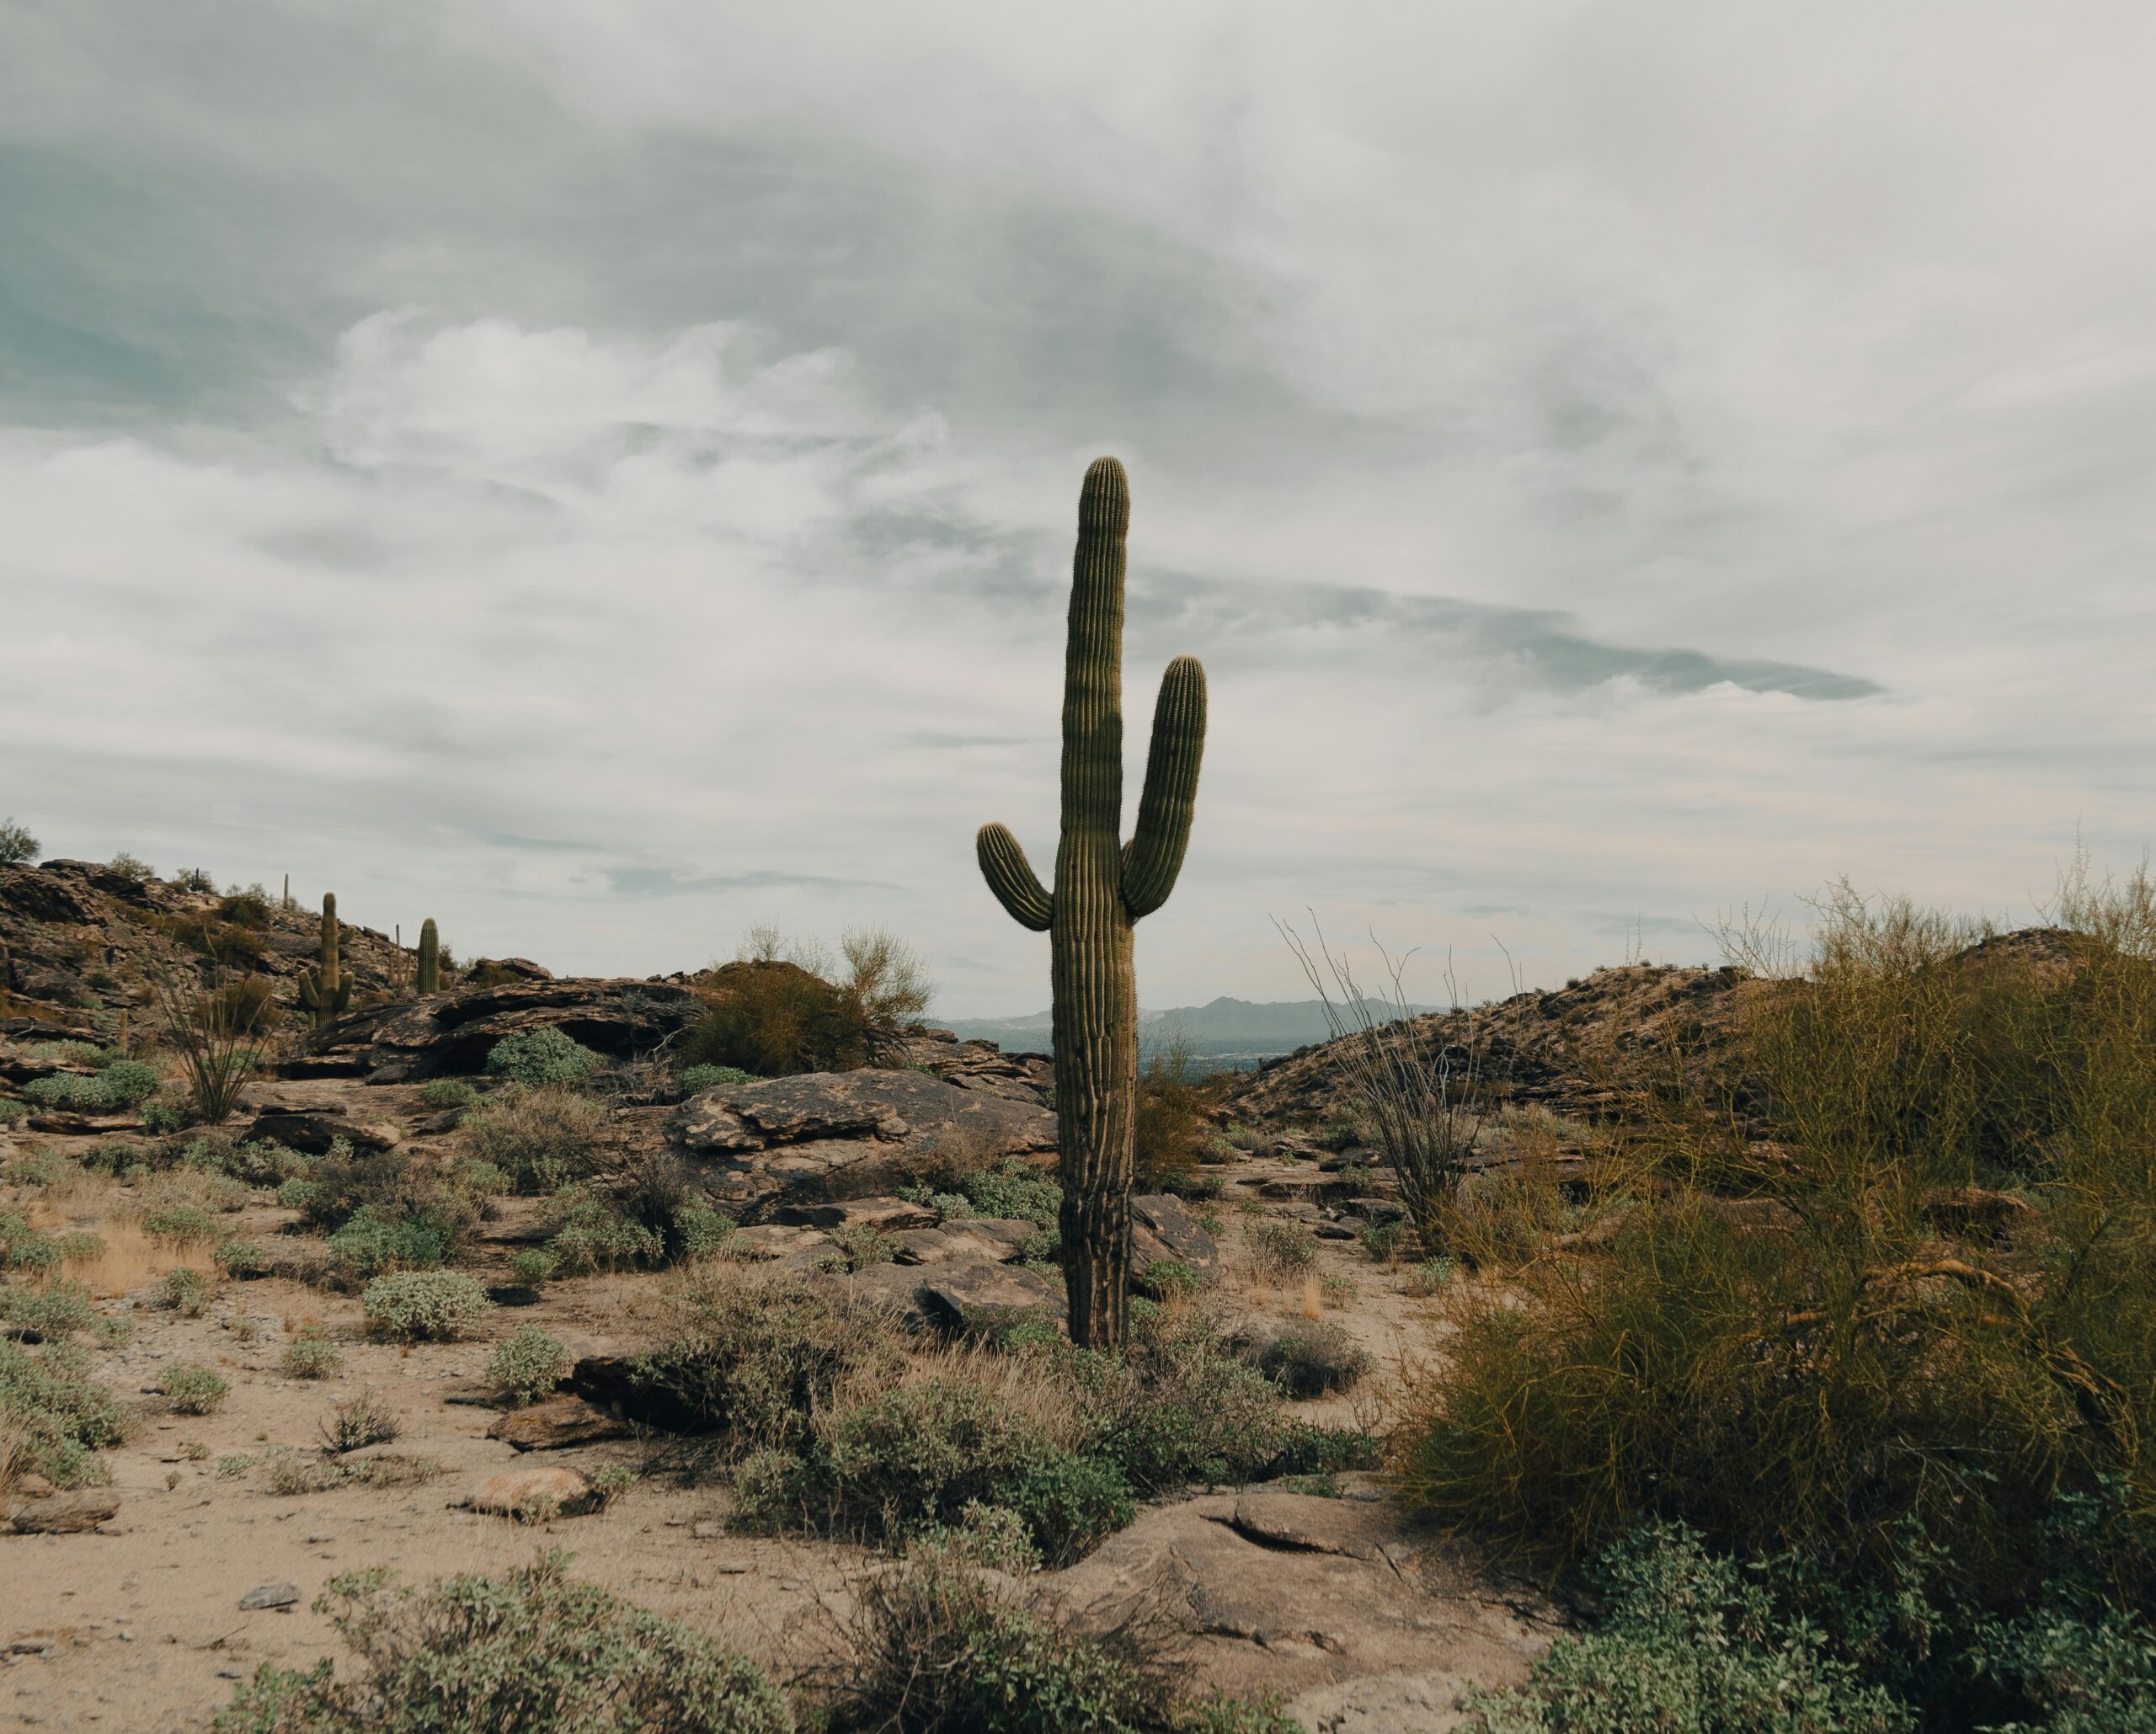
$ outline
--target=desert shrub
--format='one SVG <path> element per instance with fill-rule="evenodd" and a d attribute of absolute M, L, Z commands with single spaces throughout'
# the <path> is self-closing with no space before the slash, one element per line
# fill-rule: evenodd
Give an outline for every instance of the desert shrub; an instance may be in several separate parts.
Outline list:
<path fill-rule="evenodd" d="M 843 1257 L 848 1271 L 857 1271 L 874 1264 L 891 1262 L 898 1249 L 898 1243 L 892 1235 L 873 1224 L 848 1224 L 831 1231 L 831 1240 Z"/>
<path fill-rule="evenodd" d="M 1137 1187 L 1140 1192 L 1180 1192 L 1194 1183 L 1203 1147 L 1213 1134 L 1202 1110 L 1202 1086 L 1187 1042 L 1178 1041 L 1151 1054 L 1139 1077 L 1133 1138 Z"/>
<path fill-rule="evenodd" d="M 342 1351 L 333 1342 L 318 1337 L 302 1336 L 286 1344 L 280 1363 L 286 1377 L 312 1380 L 335 1377 L 344 1366 Z"/>
<path fill-rule="evenodd" d="M 1911 1709 L 1881 1688 L 1865 1683 L 1853 1664 L 1835 1654 L 1825 1631 L 1778 1607 L 1765 1583 L 1732 1561 L 1708 1553 L 1694 1534 L 1680 1525 L 1648 1525 L 1604 1555 L 1590 1577 L 1604 1604 L 1602 1616 L 1590 1634 L 1561 1635 L 1534 1665 L 1528 1686 L 1474 1699 L 1481 1734 L 1625 1734 L 1646 1727 L 1707 1734 L 1724 1730 L 1788 1731 L 1795 1734 L 1902 1734 L 1917 1726 Z"/>
<path fill-rule="evenodd" d="M 171 1155 L 179 1166 L 226 1176 L 248 1187 L 275 1188 L 293 1176 L 308 1173 L 315 1165 L 312 1158 L 271 1140 L 243 1141 L 226 1132 L 213 1130 L 198 1132 L 185 1138 Z"/>
<path fill-rule="evenodd" d="M 861 1584 L 840 1682 L 825 1707 L 830 1734 L 1296 1734 L 1299 1726 L 1270 1706 L 1225 1698 L 1185 1698 L 1179 1683 L 1187 1673 L 1143 1610 L 1104 1630 L 1082 1628 L 1046 1596 L 984 1577 L 960 1554 L 926 1550 L 900 1570 L 878 1575 Z"/>
<path fill-rule="evenodd" d="M 72 1229 L 54 1237 L 54 1246 L 64 1262 L 89 1262 L 103 1257 L 107 1251 L 107 1244 L 104 1238 L 93 1231 Z"/>
<path fill-rule="evenodd" d="M 520 1193 L 546 1192 L 590 1176 L 595 1170 L 607 1113 L 601 1105 L 562 1088 L 534 1088 L 492 1097 L 467 1113 L 458 1128 L 459 1148 L 468 1156 L 489 1164 L 506 1175 L 511 1188 Z"/>
<path fill-rule="evenodd" d="M 369 1329 L 378 1335 L 404 1341 L 451 1341 L 465 1334 L 493 1308 L 481 1283 L 461 1272 L 438 1270 L 404 1272 L 377 1278 L 362 1292 L 362 1308 Z"/>
<path fill-rule="evenodd" d="M 90 1376 L 88 1359 L 81 1349 L 69 1344 L 52 1342 L 34 1348 L 0 1337 L 0 1423 L 19 1433 L 30 1465 L 63 1488 L 104 1481 L 105 1472 L 95 1452 L 121 1442 L 126 1433 L 127 1415 L 109 1390 Z"/>
<path fill-rule="evenodd" d="M 1409 1274 L 1407 1283 L 1409 1292 L 1422 1298 L 1436 1294 L 1451 1282 L 1457 1272 L 1456 1262 L 1449 1255 L 1438 1255 L 1422 1260 Z"/>
<path fill-rule="evenodd" d="M 891 1369 L 899 1358 L 889 1330 L 878 1314 L 834 1296 L 798 1277 L 767 1274 L 725 1260 L 691 1266 L 670 1285 L 654 1346 L 635 1361 L 632 1379 L 680 1408 L 686 1425 L 728 1432 L 735 1450 L 792 1446 L 803 1438 L 811 1411 L 825 1403 L 841 1381 L 862 1369 Z"/>
<path fill-rule="evenodd" d="M 205 1271 L 182 1265 L 166 1271 L 152 1291 L 152 1304 L 189 1318 L 200 1317 L 215 1295 L 214 1281 Z"/>
<path fill-rule="evenodd" d="M 13 1126 L 24 1118 L 29 1111 L 27 1104 L 17 1099 L 0 1097 L 0 1127 Z"/>
<path fill-rule="evenodd" d="M 0 1206 L 0 1270 L 34 1275 L 57 1268 L 62 1256 L 52 1238 L 35 1228 L 22 1213 Z"/>
<path fill-rule="evenodd" d="M 574 1360 L 561 1341 L 536 1326 L 526 1325 L 520 1326 L 499 1345 L 487 1366 L 486 1377 L 515 1405 L 527 1404 L 552 1391 L 570 1370 Z"/>
<path fill-rule="evenodd" d="M 680 1050 L 686 1074 L 703 1066 L 725 1067 L 765 1077 L 807 1071 L 851 1070 L 894 1056 L 905 1027 L 925 1010 L 931 992 L 914 952 L 882 929 L 847 933 L 841 946 L 846 969 L 836 980 L 825 979 L 824 958 L 814 951 L 799 954 L 800 961 L 778 955 L 785 944 L 775 933 L 755 936 L 744 958 L 710 972 L 699 988 L 709 1010 L 685 1035 Z"/>
<path fill-rule="evenodd" d="M 95 1114 L 120 1112 L 145 1101 L 158 1089 L 162 1079 L 154 1068 L 132 1059 L 122 1058 L 109 1060 L 96 1074 L 61 1073 L 35 1079 L 23 1086 L 24 1097 L 37 1106 L 63 1111 Z"/>
<path fill-rule="evenodd" d="M 686 1066 L 680 1075 L 680 1086 L 684 1095 L 693 1095 L 725 1086 L 756 1081 L 755 1075 L 737 1066 L 705 1063 Z"/>
<path fill-rule="evenodd" d="M 511 1257 L 510 1262 L 511 1274 L 519 1284 L 535 1288 L 552 1279 L 559 1272 L 559 1259 L 553 1251 L 544 1246 L 520 1248 Z"/>
<path fill-rule="evenodd" d="M 1403 1215 L 1379 1221 L 1366 1222 L 1356 1231 L 1359 1241 L 1374 1259 L 1389 1263 L 1410 1251 L 1417 1241 L 1412 1224 Z"/>
<path fill-rule="evenodd" d="M 566 1086 L 579 1082 L 605 1064 L 601 1055 L 578 1043 L 557 1026 L 543 1026 L 529 1030 L 516 1032 L 498 1041 L 487 1055 L 483 1069 L 487 1073 L 526 1086 Z"/>
<path fill-rule="evenodd" d="M 78 1283 L 60 1283 L 41 1289 L 20 1283 L 0 1286 L 0 1335 L 51 1342 L 98 1326 L 100 1317 L 86 1288 Z"/>
<path fill-rule="evenodd" d="M 1266 1280 L 1280 1281 L 1301 1275 L 1314 1268 L 1317 1262 L 1317 1242 L 1308 1227 L 1301 1223 L 1284 1220 L 1266 1220 L 1252 1223 L 1247 1235 L 1249 1256 L 1254 1270 Z"/>
<path fill-rule="evenodd" d="M 334 1406 L 319 1427 L 325 1450 L 332 1455 L 340 1455 L 379 1443 L 392 1443 L 401 1433 L 401 1422 L 393 1407 L 366 1389 L 355 1396 Z"/>
<path fill-rule="evenodd" d="M 1154 1299 L 1187 1299 L 1198 1294 L 1203 1288 L 1203 1279 L 1197 1271 L 1175 1260 L 1160 1260 L 1152 1264 L 1135 1280 Z"/>
<path fill-rule="evenodd" d="M 335 1231 L 363 1212 L 371 1224 L 416 1224 L 440 1235 L 443 1259 L 454 1256 L 480 1219 L 488 1192 L 498 1177 L 485 1166 L 468 1160 L 444 1166 L 422 1162 L 401 1149 L 355 1154 L 341 1142 L 318 1160 L 305 1179 L 280 1187 L 279 1200 L 299 1210 L 308 1226 Z"/>
<path fill-rule="evenodd" d="M 211 1244 L 221 1238 L 221 1229 L 209 1211 L 195 1204 L 176 1204 L 152 1208 L 143 1214 L 143 1229 L 153 1239 L 184 1247 Z"/>
<path fill-rule="evenodd" d="M 438 1222 L 420 1219 L 387 1221 L 376 1215 L 371 1207 L 362 1207 L 328 1238 L 328 1249 L 334 1258 L 360 1275 L 374 1276 L 393 1271 L 434 1269 L 446 1262 L 453 1249 L 450 1232 Z"/>
<path fill-rule="evenodd" d="M 675 1242 L 680 1257 L 691 1260 L 709 1256 L 718 1252 L 739 1227 L 734 1219 L 707 1205 L 693 1203 L 682 1205 L 675 1216 Z"/>
<path fill-rule="evenodd" d="M 611 1198 L 583 1187 L 572 1187 L 558 1192 L 547 1203 L 547 1213 L 554 1226 L 546 1246 L 554 1256 L 558 1273 L 572 1275 L 651 1267 L 662 1261 L 664 1252 L 664 1236 L 625 1214 Z"/>
<path fill-rule="evenodd" d="M 1251 1364 L 1292 1399 L 1306 1400 L 1351 1389 L 1368 1369 L 1371 1360 L 1340 1326 L 1328 1321 L 1298 1321 L 1254 1347 L 1250 1355 Z"/>
<path fill-rule="evenodd" d="M 193 1416 L 207 1415 L 220 1407 L 230 1392 L 228 1384 L 212 1369 L 199 1366 L 184 1365 L 166 1369 L 160 1377 L 157 1386 L 176 1412 Z"/>
<path fill-rule="evenodd" d="M 270 1268 L 270 1259 L 256 1242 L 235 1237 L 219 1243 L 212 1251 L 211 1260 L 226 1276 L 238 1281 L 264 1276 Z"/>
<path fill-rule="evenodd" d="M 40 844 L 34 834 L 11 816 L 0 823 L 0 866 L 13 866 L 34 861 L 40 852 Z"/>
<path fill-rule="evenodd" d="M 1062 1201 L 1062 1189 L 1054 1178 L 1014 1159 L 995 1169 L 982 1170 L 963 1176 L 958 1185 L 963 1194 L 978 1215 L 995 1219 L 1027 1219 L 1050 1229 L 1057 1224 Z"/>
<path fill-rule="evenodd" d="M 479 1099 L 478 1091 L 466 1080 L 456 1078 L 439 1078 L 428 1082 L 421 1091 L 420 1098 L 424 1107 L 439 1111 L 467 1107 Z"/>
<path fill-rule="evenodd" d="M 785 1697 L 750 1662 L 677 1625 L 567 1577 L 568 1555 L 552 1550 L 503 1576 L 458 1575 L 417 1591 L 398 1587 L 382 1570 L 334 1577 L 318 1603 L 360 1664 L 357 1678 L 339 1681 L 328 1657 L 303 1673 L 264 1663 L 214 1723 L 216 1734 L 792 1734 L 794 1723 Z"/>

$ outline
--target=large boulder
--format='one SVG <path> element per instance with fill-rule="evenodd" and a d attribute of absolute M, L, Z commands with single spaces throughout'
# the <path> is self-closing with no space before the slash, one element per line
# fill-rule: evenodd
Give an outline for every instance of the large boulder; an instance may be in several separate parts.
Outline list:
<path fill-rule="evenodd" d="M 919 1071 L 869 1070 L 819 1073 L 723 1086 L 689 1099 L 671 1118 L 669 1133 L 676 1147 L 704 1171 L 704 1186 L 722 1205 L 745 1219 L 787 1206 L 888 1196 L 905 1187 L 992 1165 L 1008 1155 L 1033 1156 L 1054 1149 L 1055 1117 L 1037 1102 L 965 1089 Z"/>
<path fill-rule="evenodd" d="M 1217 1250 L 1213 1238 L 1182 1198 L 1168 1194 L 1134 1196 L 1132 1200 L 1134 1275 L 1142 1279 L 1155 1263 L 1171 1262 L 1184 1266 L 1209 1284 L 1217 1276 Z"/>
<path fill-rule="evenodd" d="M 665 980 L 569 979 L 517 980 L 366 1008 L 336 1021 L 315 1035 L 306 1054 L 282 1068 L 288 1075 L 363 1075 L 371 1082 L 398 1082 L 479 1071 L 494 1044 L 509 1034 L 546 1026 L 556 1027 L 584 1045 L 603 1054 L 627 1058 L 647 1054 L 702 1016 L 703 1004 L 689 988 Z"/>

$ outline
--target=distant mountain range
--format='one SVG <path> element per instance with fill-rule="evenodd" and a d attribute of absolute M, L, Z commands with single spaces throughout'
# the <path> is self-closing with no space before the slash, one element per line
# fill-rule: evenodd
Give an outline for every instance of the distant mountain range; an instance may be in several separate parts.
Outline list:
<path fill-rule="evenodd" d="M 1156 1011 L 1140 1010 L 1139 1032 L 1141 1054 L 1160 1050 L 1179 1039 L 1204 1070 L 1241 1069 L 1331 1038 L 1322 1001 L 1253 1002 L 1223 996 L 1204 1006 Z M 1047 1052 L 1051 1045 L 1052 1012 L 1012 1018 L 935 1020 L 964 1040 L 986 1039 L 1007 1051 Z M 1387 1009 L 1373 1001 L 1369 1008 L 1377 1016 L 1387 1016 Z M 1441 1008 L 1417 1006 L 1410 1008 L 1417 1015 Z"/>

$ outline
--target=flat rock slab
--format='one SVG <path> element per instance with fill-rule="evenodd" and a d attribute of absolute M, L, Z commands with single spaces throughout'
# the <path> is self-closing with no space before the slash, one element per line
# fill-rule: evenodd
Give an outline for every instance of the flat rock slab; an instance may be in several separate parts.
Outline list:
<path fill-rule="evenodd" d="M 1188 1637 L 1201 1677 L 1233 1693 L 1276 1691 L 1290 1699 L 1378 1676 L 1443 1676 L 1496 1688 L 1519 1683 L 1557 1627 L 1556 1610 L 1534 1593 L 1482 1576 L 1444 1545 L 1415 1534 L 1387 1502 L 1325 1500 L 1269 1489 L 1199 1497 L 1154 1508 L 1080 1564 L 1041 1580 L 1102 1624 L 1149 1601 Z M 1364 1734 L 1449 1723 L 1349 1723 Z M 1306 1511 L 1315 1505 L 1339 1506 L 1333 1514 Z M 1331 1725 L 1305 1716 L 1304 1726 L 1315 1730 Z"/>
<path fill-rule="evenodd" d="M 1470 1687 L 1490 1684 L 1456 1673 L 1439 1671 L 1422 1673 L 1372 1675 L 1318 1687 L 1297 1697 L 1286 1706 L 1286 1715 L 1306 1729 L 1324 1731 L 1324 1734 L 1451 1734 L 1481 1724 L 1465 1705 Z"/>
<path fill-rule="evenodd" d="M 949 1331 L 992 1332 L 1031 1319 L 1068 1320 L 1065 1286 L 1033 1270 L 985 1259 L 954 1259 L 925 1267 L 919 1293 L 921 1307 L 932 1323 Z"/>
<path fill-rule="evenodd" d="M 706 1008 L 694 991 L 664 980 L 565 978 L 519 979 L 487 987 L 465 989 L 355 1011 L 313 1035 L 307 1059 L 288 1069 L 290 1072 L 355 1070 L 373 1082 L 410 1081 L 443 1075 L 477 1073 L 496 1042 L 512 1033 L 551 1025 L 600 1053 L 624 1056 L 648 1053 L 700 1017 Z"/>
<path fill-rule="evenodd" d="M 457 1502 L 466 1508 L 483 1513 L 533 1522 L 584 1514 L 597 1509 L 605 1501 L 590 1478 L 574 1468 L 551 1466 L 512 1469 L 488 1477 Z"/>
<path fill-rule="evenodd" d="M 109 1489 L 87 1489 L 24 1502 L 13 1509 L 10 1528 L 18 1534 L 56 1534 L 88 1532 L 115 1517 L 121 1506 L 120 1496 Z"/>
<path fill-rule="evenodd" d="M 1189 1268 L 1209 1283 L 1216 1278 L 1218 1258 L 1214 1241 L 1182 1198 L 1167 1194 L 1133 1196 L 1133 1272 L 1142 1277 L 1155 1262 L 1171 1262 Z"/>
<path fill-rule="evenodd" d="M 948 1219 L 937 1227 L 916 1229 L 897 1235 L 894 1257 L 902 1264 L 925 1265 L 961 1257 L 984 1257 L 1000 1263 L 1015 1260 L 1038 1230 L 1034 1223 L 1026 1219 L 968 1218 Z"/>
<path fill-rule="evenodd" d="M 287 1609 L 298 1603 L 302 1598 L 302 1592 L 297 1585 L 289 1582 L 274 1582 L 259 1585 L 239 1598 L 238 1608 L 243 1611 Z"/>
<path fill-rule="evenodd" d="M 520 1452 L 565 1449 L 628 1436 L 628 1424 L 610 1411 L 574 1395 L 558 1395 L 523 1408 L 505 1411 L 488 1427 L 487 1437 L 508 1443 Z"/>
<path fill-rule="evenodd" d="M 933 1228 L 938 1214 L 932 1208 L 890 1195 L 842 1201 L 784 1205 L 773 1214 L 773 1221 L 780 1224 L 808 1227 L 826 1231 L 846 1228 L 873 1228 L 890 1232 Z"/>
<path fill-rule="evenodd" d="M 356 1120 L 339 1111 L 298 1111 L 269 1109 L 259 1115 L 245 1134 L 249 1140 L 275 1142 L 289 1149 L 312 1155 L 326 1155 L 340 1139 L 356 1151 L 380 1151 L 396 1148 L 403 1140 L 398 1128 L 384 1123 Z"/>

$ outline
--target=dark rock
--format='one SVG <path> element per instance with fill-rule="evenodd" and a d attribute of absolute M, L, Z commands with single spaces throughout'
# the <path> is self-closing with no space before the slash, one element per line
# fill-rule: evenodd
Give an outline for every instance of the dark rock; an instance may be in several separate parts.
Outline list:
<path fill-rule="evenodd" d="M 999 1262 L 1018 1258 L 1026 1243 L 1037 1233 L 1036 1225 L 1029 1220 L 999 1219 L 953 1219 L 935 1228 L 913 1230 L 897 1235 L 895 1257 L 900 1263 L 919 1265 L 935 1263 L 955 1257 L 985 1257 Z"/>
<path fill-rule="evenodd" d="M 504 1442 L 520 1452 L 558 1449 L 628 1436 L 628 1424 L 611 1412 L 576 1395 L 557 1395 L 526 1407 L 505 1412 L 488 1427 L 487 1437 Z"/>
<path fill-rule="evenodd" d="M 243 1611 L 288 1609 L 302 1601 L 302 1593 L 296 1585 L 290 1582 L 271 1582 L 256 1586 L 240 1598 L 237 1607 Z"/>
<path fill-rule="evenodd" d="M 919 1290 L 920 1306 L 931 1322 L 947 1332 L 992 1333 L 1029 1319 L 1051 1318 L 1059 1322 L 1068 1319 L 1067 1299 L 1064 1285 L 1024 1267 L 981 1259 L 956 1259 L 923 1267 Z"/>
<path fill-rule="evenodd" d="M 1922 1195 L 1919 1207 L 1925 1219 L 1941 1232 L 1961 1238 L 1997 1244 L 2009 1239 L 2013 1227 L 2033 1216 L 2033 1207 L 2017 1195 L 1972 1186 L 1933 1188 Z"/>
<path fill-rule="evenodd" d="M 931 1321 L 921 1303 L 922 1273 L 917 1267 L 879 1262 L 836 1280 L 846 1298 L 882 1313 L 904 1329 L 926 1330 Z"/>
<path fill-rule="evenodd" d="M 935 1210 L 895 1197 L 880 1197 L 830 1203 L 784 1205 L 772 1214 L 775 1224 L 808 1227 L 828 1231 L 842 1228 L 873 1228 L 890 1231 L 930 1229 L 937 1221 Z"/>
<path fill-rule="evenodd" d="M 13 1508 L 11 1516 L 13 1532 L 21 1534 L 54 1534 L 82 1533 L 93 1530 L 115 1517 L 121 1505 L 120 1495 L 109 1489 L 84 1489 L 25 1502 Z"/>
<path fill-rule="evenodd" d="M 1185 1266 L 1209 1282 L 1217 1277 L 1217 1251 L 1214 1240 L 1184 1201 L 1171 1194 L 1134 1196 L 1131 1201 L 1133 1227 L 1133 1270 L 1140 1276 L 1155 1262 L 1171 1261 Z"/>
<path fill-rule="evenodd" d="M 296 1109 L 271 1107 L 259 1113 L 245 1135 L 249 1141 L 273 1141 L 289 1149 L 311 1155 L 325 1155 L 340 1138 L 357 1152 L 392 1150 L 403 1143 L 403 1134 L 391 1124 L 353 1120 L 340 1108 Z"/>

